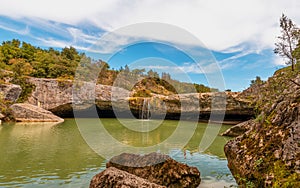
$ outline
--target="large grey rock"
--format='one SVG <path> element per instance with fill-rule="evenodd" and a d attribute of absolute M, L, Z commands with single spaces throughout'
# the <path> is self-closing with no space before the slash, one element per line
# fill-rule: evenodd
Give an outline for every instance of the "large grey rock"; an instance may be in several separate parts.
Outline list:
<path fill-rule="evenodd" d="M 147 180 L 134 175 L 129 173 L 125 171 L 123 171 L 113 167 L 111 167 L 98 174 L 93 177 L 90 183 L 90 188 L 141 188 L 167 188 L 164 186 L 158 185 L 154 183 L 152 183 Z"/>
<path fill-rule="evenodd" d="M 10 101 L 15 102 L 19 97 L 22 91 L 22 89 L 19 85 L 11 84 L 0 84 L 0 93 L 4 99 Z"/>
<path fill-rule="evenodd" d="M 21 122 L 62 122 L 65 121 L 61 118 L 55 115 L 51 112 L 39 107 L 29 104 L 21 103 L 17 103 L 19 104 L 12 104 L 14 105 L 10 106 L 11 112 L 15 120 Z"/>
<path fill-rule="evenodd" d="M 200 176 L 199 170 L 195 167 L 190 167 L 187 165 L 178 162 L 169 157 L 169 156 L 157 153 L 151 153 L 147 155 L 139 155 L 124 153 L 120 155 L 113 157 L 106 165 L 107 168 L 114 167 L 147 180 L 153 183 L 169 187 L 187 187 L 191 188 L 198 187 L 201 181 Z"/>

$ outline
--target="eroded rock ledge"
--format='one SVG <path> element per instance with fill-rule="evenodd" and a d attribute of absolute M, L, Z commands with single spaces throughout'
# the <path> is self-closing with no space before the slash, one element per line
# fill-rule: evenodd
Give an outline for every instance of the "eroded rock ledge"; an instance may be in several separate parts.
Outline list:
<path fill-rule="evenodd" d="M 120 155 L 112 158 L 106 165 L 107 169 L 93 177 L 90 184 L 90 188 L 103 187 L 103 188 L 110 187 L 122 187 L 123 185 L 126 187 L 139 187 L 142 185 L 146 185 L 143 187 L 186 187 L 193 188 L 198 187 L 201 181 L 200 176 L 199 170 L 195 167 L 190 167 L 184 164 L 178 162 L 174 160 L 168 156 L 157 153 L 153 153 L 146 155 L 142 156 L 133 154 L 124 153 Z M 142 184 L 137 186 L 138 182 Z M 121 172 L 117 175 L 115 174 Z"/>
<path fill-rule="evenodd" d="M 130 110 L 135 117 L 139 117 L 140 110 L 145 98 L 134 97 L 130 97 L 130 91 L 117 87 L 95 84 L 87 82 L 81 82 L 78 90 L 73 88 L 72 81 L 65 80 L 60 82 L 56 79 L 52 79 L 30 78 L 29 81 L 36 86 L 35 87 L 27 102 L 33 105 L 36 105 L 53 112 L 53 113 L 62 117 L 68 117 L 73 115 L 73 109 L 80 111 L 79 115 L 89 115 L 92 109 L 96 109 L 100 117 L 115 117 L 115 112 L 119 112 L 122 116 L 131 116 Z M 198 93 L 182 94 L 166 96 L 155 94 L 150 98 L 148 99 L 155 110 L 151 112 L 152 117 L 160 117 L 162 113 L 166 119 L 177 119 L 181 118 L 188 119 L 193 119 L 197 118 L 203 120 L 208 120 L 213 110 L 216 118 L 220 114 L 220 117 L 225 111 L 225 120 L 230 121 L 241 121 L 249 119 L 254 116 L 252 108 L 249 105 L 249 101 L 240 98 L 238 94 L 233 92 L 227 92 L 225 93 Z M 214 109 L 212 109 L 212 101 L 214 104 Z"/>

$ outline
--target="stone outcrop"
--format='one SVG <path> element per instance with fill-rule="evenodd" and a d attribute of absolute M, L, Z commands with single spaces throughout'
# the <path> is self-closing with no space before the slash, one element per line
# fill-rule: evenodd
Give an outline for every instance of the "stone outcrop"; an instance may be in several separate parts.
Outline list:
<path fill-rule="evenodd" d="M 236 138 L 230 141 L 226 144 L 224 149 L 228 160 L 228 166 L 239 184 L 243 187 L 251 184 L 255 187 L 300 187 L 300 97 L 300 85 L 294 83 L 300 83 L 300 74 L 296 72 L 292 72 L 285 70 L 275 72 L 274 76 L 269 78 L 267 82 L 262 84 L 258 87 L 254 86 L 240 94 L 253 99 L 253 105 L 257 106 L 260 113 L 255 121 L 251 123 L 252 128 Z"/>
<path fill-rule="evenodd" d="M 245 122 L 243 122 L 233 126 L 221 134 L 221 136 L 223 136 L 236 137 L 241 135 L 245 133 L 254 127 L 255 127 L 256 123 L 254 120 L 249 120 Z"/>
<path fill-rule="evenodd" d="M 19 122 L 61 122 L 65 121 L 61 118 L 53 114 L 52 112 L 45 110 L 44 109 L 33 105 L 21 103 L 18 103 L 11 106 L 10 105 L 11 112 L 15 120 Z"/>
<path fill-rule="evenodd" d="M 5 100 L 15 102 L 19 97 L 22 91 L 21 87 L 19 85 L 11 84 L 0 84 L 0 93 Z"/>
<path fill-rule="evenodd" d="M 30 78 L 29 82 L 35 85 L 35 89 L 29 97 L 28 99 L 28 103 L 39 106 L 60 116 L 65 116 L 73 113 L 73 109 L 80 111 L 89 110 L 95 103 L 100 116 L 103 114 L 107 117 L 114 116 L 114 111 L 119 111 L 124 117 L 130 110 L 134 115 L 135 117 L 139 117 L 141 106 L 146 98 L 134 97 L 130 97 L 130 91 L 121 88 L 85 82 L 77 83 L 79 87 L 73 85 L 71 81 L 66 80 L 62 81 L 55 79 L 50 79 Z M 238 97 L 238 93 L 228 92 L 226 93 L 196 93 L 172 95 L 168 96 L 153 94 L 151 98 L 149 98 L 153 111 L 151 112 L 153 117 L 158 116 L 165 112 L 166 119 L 177 119 L 181 118 L 190 119 L 194 118 L 205 119 L 210 119 L 212 109 L 216 115 L 225 113 L 225 120 L 229 121 L 234 120 L 240 121 L 250 119 L 253 115 L 253 111 L 251 107 L 249 107 L 249 101 L 243 99 Z"/>
<path fill-rule="evenodd" d="M 195 167 L 190 167 L 184 164 L 178 162 L 169 157 L 169 156 L 157 153 L 151 153 L 147 155 L 142 156 L 133 154 L 124 153 L 120 155 L 112 158 L 106 165 L 107 169 L 116 168 L 143 179 L 147 182 L 150 182 L 161 186 L 172 187 L 190 187 L 188 188 L 198 187 L 201 181 L 200 176 L 199 170 Z M 90 187 L 95 187 L 91 185 L 99 185 L 101 182 L 96 181 L 104 174 L 100 173 L 93 178 Z M 109 181 L 108 179 L 104 181 Z"/>
<path fill-rule="evenodd" d="M 167 187 L 163 186 L 153 183 L 150 182 L 145 179 L 139 177 L 129 173 L 125 171 L 123 171 L 113 167 L 110 167 L 93 177 L 90 183 L 90 188 L 125 188 L 123 187 L 132 188 L 138 188 L 142 187 L 147 188 L 145 187 L 156 188 L 165 188 Z"/>
<path fill-rule="evenodd" d="M 129 95 L 127 90 L 120 88 L 115 88 L 111 86 L 102 85 L 98 84 L 96 85 L 92 83 L 88 82 L 84 82 L 78 83 L 78 87 L 74 86 L 71 80 L 65 80 L 61 81 L 56 79 L 30 78 L 29 82 L 35 85 L 35 88 L 29 97 L 27 103 L 38 106 L 51 111 L 56 114 L 61 115 L 68 114 L 72 113 L 73 109 L 78 110 L 83 110 L 88 109 L 95 104 L 95 102 L 99 101 L 99 108 L 105 110 L 111 110 L 110 102 L 112 89 L 117 93 L 114 96 L 116 101 L 120 98 L 125 98 Z"/>

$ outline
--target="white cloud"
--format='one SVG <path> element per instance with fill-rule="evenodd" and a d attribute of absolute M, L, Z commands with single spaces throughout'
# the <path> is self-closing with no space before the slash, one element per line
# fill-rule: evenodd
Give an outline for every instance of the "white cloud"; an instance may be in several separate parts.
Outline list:
<path fill-rule="evenodd" d="M 286 65 L 286 61 L 281 57 L 276 56 L 273 61 L 274 65 L 278 66 L 282 66 Z"/>
<path fill-rule="evenodd" d="M 144 22 L 158 22 L 172 24 L 182 28 L 192 33 L 211 49 L 218 50 L 227 51 L 243 43 L 249 43 L 252 50 L 260 50 L 266 48 L 273 48 L 275 37 L 279 30 L 278 25 L 278 21 L 281 13 L 285 13 L 297 23 L 300 24 L 300 14 L 298 13 L 300 8 L 300 1 L 296 0 L 288 0 L 284 1 L 278 0 L 271 1 L 251 0 L 246 1 L 234 0 L 221 1 L 213 0 L 206 1 L 202 0 L 180 1 L 182 0 L 155 0 L 149 1 L 143 0 L 139 1 L 119 0 L 95 0 L 75 1 L 67 0 L 63 1 L 59 0 L 46 1 L 34 0 L 21 1 L 17 0 L 0 0 L 0 14 L 16 18 L 25 17 L 49 20 L 76 25 L 86 21 L 92 23 L 105 30 L 112 31 L 126 25 Z M 76 30 L 69 30 L 74 37 L 81 37 L 89 41 L 93 39 L 86 36 Z M 194 41 L 188 41 L 184 38 L 173 38 L 176 42 L 180 41 L 184 43 L 191 43 Z M 159 33 L 154 33 L 152 37 L 160 37 Z"/>

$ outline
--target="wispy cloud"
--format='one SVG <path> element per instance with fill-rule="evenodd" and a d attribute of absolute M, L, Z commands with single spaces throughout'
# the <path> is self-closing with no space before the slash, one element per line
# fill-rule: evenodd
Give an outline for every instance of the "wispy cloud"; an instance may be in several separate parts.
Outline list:
<path fill-rule="evenodd" d="M 78 27 L 60 23 L 34 18 L 24 18 L 14 19 L 3 17 L 2 22 L 0 19 L 0 29 L 15 33 L 24 36 L 33 40 L 38 41 L 39 46 L 46 46 L 62 48 L 68 46 L 73 46 L 80 50 L 89 50 L 89 47 L 93 45 L 98 41 L 100 37 L 103 32 L 102 30 L 98 30 L 98 32 L 92 34 L 88 34 L 82 29 Z"/>
<path fill-rule="evenodd" d="M 1 22 L 0 25 L 0 29 L 6 30 L 9 31 L 22 35 L 28 35 L 30 34 L 30 30 L 28 26 L 27 25 L 24 29 L 18 30 L 20 29 L 16 29 L 12 27 L 4 26 L 6 25 L 1 25 Z"/>
<path fill-rule="evenodd" d="M 296 22 L 300 23 L 300 15 L 297 13 L 300 8 L 300 2 L 296 0 L 281 1 L 277 0 L 271 2 L 258 0 L 244 1 L 236 0 L 220 1 L 214 0 L 206 1 L 192 0 L 187 3 L 181 0 L 165 1 L 158 0 L 148 1 L 143 1 L 113 0 L 109 1 L 87 0 L 83 2 L 66 0 L 66 1 L 56 0 L 48 1 L 30 0 L 26 1 L 11 0 L 9 1 L 1 1 L 0 14 L 16 18 L 27 17 L 53 21 L 66 24 L 77 25 L 83 22 L 90 22 L 107 31 L 112 31 L 118 28 L 128 25 L 143 22 L 158 22 L 171 24 L 182 28 L 191 33 L 204 42 L 205 45 L 212 49 L 220 51 L 235 50 L 231 47 L 244 43 L 252 44 L 247 47 L 255 50 L 269 48 L 273 46 L 275 36 L 279 32 L 278 27 L 278 20 L 280 15 L 284 12 Z M 178 38 L 174 37 L 172 42 L 180 42 L 188 44 L 194 44 L 192 40 L 188 40 L 185 38 Z M 154 32 L 152 37 L 160 39 L 161 35 Z"/>
<path fill-rule="evenodd" d="M 194 63 L 186 62 L 182 65 L 176 65 L 178 66 L 170 65 L 149 65 L 137 67 L 140 68 L 151 69 L 160 72 L 167 72 L 173 74 L 187 74 L 191 73 L 196 74 L 206 74 L 215 72 L 218 68 L 219 69 L 218 65 L 215 63 L 202 66 L 200 64 Z"/>
<path fill-rule="evenodd" d="M 254 51 L 252 50 L 245 50 L 243 51 L 244 50 L 240 51 L 241 52 L 237 54 L 224 59 L 219 61 L 218 62 L 220 66 L 220 67 L 222 70 L 227 69 L 234 68 L 238 66 L 241 66 L 242 62 L 240 59 L 250 54 L 254 53 Z"/>
<path fill-rule="evenodd" d="M 44 38 L 36 37 L 35 39 L 39 40 L 43 45 L 48 46 L 54 47 L 63 48 L 67 46 L 72 46 L 72 43 L 68 43 L 67 41 L 62 41 L 51 38 Z"/>
<path fill-rule="evenodd" d="M 68 27 L 70 28 L 66 28 L 68 32 L 69 32 L 73 39 L 72 38 L 73 42 L 73 43 L 84 42 L 84 43 L 93 44 L 95 43 L 95 41 L 99 40 L 100 36 L 99 35 L 97 36 L 89 35 L 85 33 L 80 29 L 73 27 Z"/>

